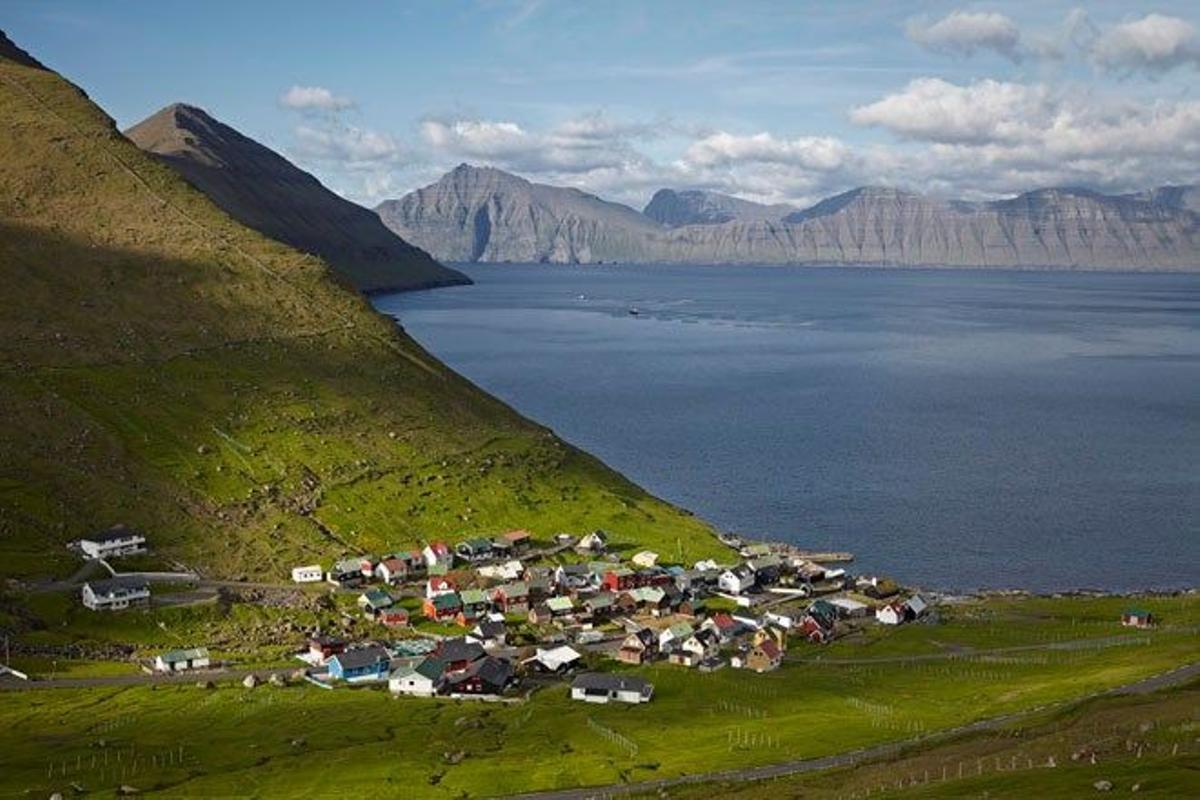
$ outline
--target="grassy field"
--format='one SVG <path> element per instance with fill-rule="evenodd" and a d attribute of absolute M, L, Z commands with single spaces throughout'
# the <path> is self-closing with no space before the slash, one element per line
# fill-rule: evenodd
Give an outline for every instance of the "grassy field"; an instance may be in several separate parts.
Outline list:
<path fill-rule="evenodd" d="M 610 530 L 621 550 L 648 547 L 691 560 L 723 552 L 704 523 L 656 499 L 450 372 L 337 279 L 323 262 L 271 241 L 234 222 L 170 170 L 135 148 L 85 96 L 56 74 L 0 58 L 0 260 L 6 280 L 0 303 L 0 543 L 0 577 L 63 576 L 78 566 L 61 545 L 80 534 L 122 521 L 144 529 L 158 555 L 216 575 L 282 579 L 292 565 L 363 551 L 380 552 L 425 541 L 527 528 L 544 540 L 561 531 Z"/>
<path fill-rule="evenodd" d="M 123 781 L 111 765 L 91 767 L 93 754 L 122 752 L 126 783 L 181 796 L 302 793 L 316 797 L 403 789 L 411 797 L 485 796 L 541 788 L 633 781 L 823 755 L 913 737 L 1000 714 L 1054 704 L 1155 674 L 1196 658 L 1195 631 L 1189 624 L 1200 604 L 1196 598 L 1164 598 L 1180 617 L 1153 631 L 1112 638 L 1097 630 L 1090 646 L 1072 650 L 1041 649 L 1003 657 L 981 654 L 901 664 L 790 662 L 776 672 L 759 676 L 728 670 L 705 675 L 662 664 L 639 670 L 657 686 L 654 702 L 640 707 L 599 707 L 570 702 L 562 685 L 537 691 L 527 703 L 499 706 L 446 701 L 394 700 L 376 690 L 321 690 L 310 686 L 200 689 L 189 686 L 78 690 L 63 689 L 0 695 L 1 793 L 54 789 L 74 780 L 101 791 Z M 1062 623 L 1050 612 L 1057 601 L 1012 600 L 1007 615 L 1029 630 L 1023 640 L 1047 642 Z M 912 626 L 925 640 L 907 643 L 910 657 L 942 652 L 939 628 L 982 631 L 989 623 L 964 618 L 941 626 Z M 1084 616 L 1108 614 L 1111 600 L 1069 600 L 1067 612 Z M 183 763 L 160 765 L 156 759 L 183 743 Z M 879 643 L 845 646 L 843 655 L 869 656 Z M 66 775 L 50 775 L 50 761 L 66 765 Z M 819 648 L 797 644 L 792 652 L 808 655 Z M 1107 633 L 1121 635 L 1123 630 L 1110 618 Z"/>
<path fill-rule="evenodd" d="M 1100 780 L 1112 783 L 1112 792 L 1124 795 L 1135 789 L 1140 797 L 1192 798 L 1200 787 L 1200 683 L 1149 695 L 1097 699 L 992 731 L 967 735 L 947 743 L 914 747 L 902 755 L 850 768 L 749 783 L 712 783 L 675 787 L 645 795 L 689 800 L 718 796 L 741 800 L 766 796 L 820 800 L 873 797 L 894 798 L 982 798 L 1022 800 L 1029 798 L 1074 798 L 1098 794 L 1093 785 Z"/>

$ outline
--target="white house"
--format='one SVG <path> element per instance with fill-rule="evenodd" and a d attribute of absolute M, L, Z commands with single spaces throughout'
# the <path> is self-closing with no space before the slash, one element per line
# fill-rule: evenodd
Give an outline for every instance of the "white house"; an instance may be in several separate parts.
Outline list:
<path fill-rule="evenodd" d="M 156 657 L 154 664 L 154 670 L 161 672 L 175 672 L 193 669 L 204 669 L 210 667 L 210 659 L 208 649 L 202 648 L 196 648 L 178 649 L 165 652 Z"/>
<path fill-rule="evenodd" d="M 875 615 L 877 621 L 882 624 L 889 625 L 898 625 L 904 622 L 905 618 L 905 610 L 903 605 L 898 603 L 892 603 L 884 606 L 876 610 Z"/>
<path fill-rule="evenodd" d="M 582 537 L 575 546 L 576 551 L 587 553 L 598 553 L 606 550 L 608 542 L 608 536 L 603 530 L 597 530 Z"/>
<path fill-rule="evenodd" d="M 395 670 L 389 675 L 388 685 L 389 691 L 393 694 L 400 694 L 423 697 L 432 697 L 437 694 L 443 680 L 441 663 L 435 659 L 428 658 L 414 666 L 406 665 Z"/>
<path fill-rule="evenodd" d="M 440 541 L 436 541 L 428 544 L 423 548 L 422 552 L 426 565 L 431 568 L 438 566 L 453 567 L 454 555 L 446 543 Z"/>
<path fill-rule="evenodd" d="M 637 677 L 606 673 L 585 673 L 577 677 L 571 684 L 571 699 L 580 701 L 605 704 L 612 702 L 639 703 L 649 702 L 653 694 L 653 685 Z"/>
<path fill-rule="evenodd" d="M 127 577 L 87 582 L 81 588 L 81 598 L 84 606 L 94 611 L 107 610 L 120 610 L 135 606 L 148 604 L 150 599 L 149 585 L 144 579 Z"/>
<path fill-rule="evenodd" d="M 297 566 L 292 569 L 291 574 L 293 582 L 300 583 L 308 583 L 319 582 L 324 579 L 324 572 L 320 564 L 312 564 L 314 565 Z"/>
<path fill-rule="evenodd" d="M 486 565 L 479 567 L 477 571 L 480 576 L 503 581 L 513 581 L 522 577 L 525 570 L 524 566 L 520 560 L 511 560 L 501 564 L 491 565 Z"/>
<path fill-rule="evenodd" d="M 548 672 L 559 672 L 572 668 L 581 658 L 581 654 L 569 646 L 563 645 L 547 649 L 537 648 L 536 654 L 524 662 L 527 664 L 536 663 Z"/>
<path fill-rule="evenodd" d="M 92 534 L 79 540 L 77 544 L 80 550 L 89 558 L 105 558 L 139 553 L 145 551 L 146 540 L 143 535 L 123 525 L 117 525 L 107 530 Z"/>
<path fill-rule="evenodd" d="M 784 614 L 768 611 L 764 615 L 764 620 L 769 623 L 785 630 L 790 630 L 796 625 L 796 621 L 794 617 L 788 614 Z"/>
<path fill-rule="evenodd" d="M 652 551 L 641 551 L 632 556 L 631 561 L 634 565 L 644 568 L 650 568 L 655 567 L 659 559 L 659 555 Z"/>
<path fill-rule="evenodd" d="M 722 591 L 732 594 L 740 594 L 755 585 L 756 578 L 753 571 L 744 565 L 731 569 L 725 569 L 718 578 L 718 588 Z"/>

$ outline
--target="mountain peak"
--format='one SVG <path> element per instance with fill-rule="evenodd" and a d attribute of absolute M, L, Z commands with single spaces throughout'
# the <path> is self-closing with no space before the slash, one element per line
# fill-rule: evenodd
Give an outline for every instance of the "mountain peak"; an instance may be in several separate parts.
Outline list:
<path fill-rule="evenodd" d="M 696 224 L 705 225 L 722 224 L 734 221 L 750 222 L 755 221 L 779 221 L 795 208 L 782 204 L 771 205 L 761 204 L 741 198 L 708 190 L 694 189 L 677 190 L 665 188 L 657 191 L 643 211 L 646 216 L 667 227 L 677 227 Z"/>

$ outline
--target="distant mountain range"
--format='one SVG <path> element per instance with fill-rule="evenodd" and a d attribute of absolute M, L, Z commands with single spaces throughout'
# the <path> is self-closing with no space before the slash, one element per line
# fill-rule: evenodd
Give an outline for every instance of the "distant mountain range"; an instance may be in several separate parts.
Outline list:
<path fill-rule="evenodd" d="M 575 189 L 536 184 L 501 170 L 462 164 L 435 183 L 377 207 L 380 218 L 393 231 L 446 262 L 470 262 L 808 264 L 1200 271 L 1200 187 L 1172 186 L 1132 195 L 1107 195 L 1079 188 L 1038 189 L 1010 199 L 988 202 L 948 201 L 888 187 L 861 187 L 824 200 L 807 209 L 761 204 L 713 192 L 660 190 L 642 212 Z"/>
<path fill-rule="evenodd" d="M 323 258 L 354 286 L 365 292 L 412 289 L 470 283 L 464 274 L 438 264 L 430 255 L 385 228 L 371 211 L 339 197 L 313 177 L 268 148 L 247 137 L 194 106 L 173 103 L 127 130 L 124 134 L 145 151 L 159 158 L 241 223 L 279 241 Z"/>

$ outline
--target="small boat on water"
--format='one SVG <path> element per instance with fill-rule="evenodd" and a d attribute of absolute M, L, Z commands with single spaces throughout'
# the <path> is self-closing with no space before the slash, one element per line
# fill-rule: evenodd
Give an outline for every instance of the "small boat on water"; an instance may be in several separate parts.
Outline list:
<path fill-rule="evenodd" d="M 636 316 L 640 315 L 640 310 L 635 307 L 628 309 L 628 314 L 632 316 Z"/>

